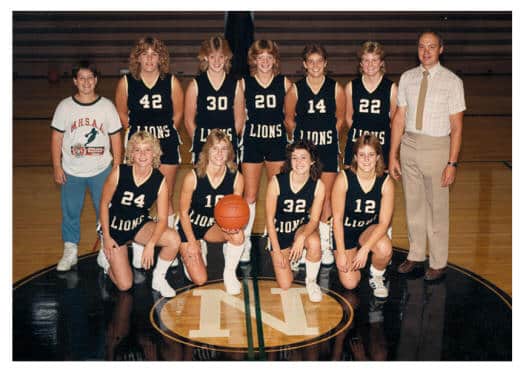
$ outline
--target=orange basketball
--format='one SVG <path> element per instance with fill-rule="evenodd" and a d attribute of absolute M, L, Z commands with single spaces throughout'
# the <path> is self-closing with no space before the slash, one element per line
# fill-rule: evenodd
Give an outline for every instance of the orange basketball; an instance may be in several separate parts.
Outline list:
<path fill-rule="evenodd" d="M 237 229 L 241 229 L 247 225 L 249 218 L 249 208 L 247 202 L 240 196 L 235 194 L 231 194 L 225 196 L 217 202 L 214 211 L 214 216 L 217 223 L 221 228 L 232 230 Z"/>

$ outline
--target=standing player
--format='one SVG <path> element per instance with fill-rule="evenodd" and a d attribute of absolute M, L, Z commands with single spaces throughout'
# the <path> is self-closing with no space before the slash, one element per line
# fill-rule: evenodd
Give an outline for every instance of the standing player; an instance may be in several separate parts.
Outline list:
<path fill-rule="evenodd" d="M 141 260 L 142 267 L 149 269 L 153 266 L 154 256 L 154 249 L 156 245 L 162 247 L 153 273 L 152 288 L 165 297 L 172 297 L 176 295 L 175 290 L 170 286 L 165 277 L 168 269 L 178 252 L 180 241 L 179 236 L 176 231 L 167 227 L 168 207 L 168 191 L 164 176 L 157 169 L 160 164 L 161 149 L 158 141 L 150 132 L 140 131 L 133 135 L 128 142 L 126 154 L 126 163 L 113 169 L 104 185 L 100 208 L 100 218 L 103 241 L 103 247 L 98 256 L 98 263 L 102 266 L 119 290 L 125 291 L 131 288 L 133 281 L 132 270 L 128 259 L 127 242 L 134 240 L 141 244 L 145 245 Z M 154 223 L 149 215 L 150 207 L 157 201 L 158 221 Z"/>
<path fill-rule="evenodd" d="M 388 297 L 388 289 L 385 283 L 384 273 L 392 255 L 392 244 L 386 233 L 393 214 L 394 200 L 394 185 L 392 180 L 384 170 L 382 148 L 377 137 L 369 134 L 360 136 L 354 145 L 354 156 L 350 168 L 340 172 L 333 186 L 332 197 L 333 226 L 335 242 L 335 259 L 340 281 L 345 288 L 350 289 L 356 288 L 361 278 L 360 270 L 366 265 L 369 252 L 372 252 L 369 283 L 373 290 L 375 297 L 384 298 Z"/>
<path fill-rule="evenodd" d="M 174 221 L 172 200 L 177 169 L 181 161 L 179 148 L 180 140 L 177 130 L 180 124 L 183 114 L 183 106 L 184 96 L 181 85 L 173 75 L 169 73 L 170 67 L 169 52 L 163 42 L 154 37 L 146 37 L 140 39 L 131 52 L 129 69 L 130 73 L 123 76 L 120 80 L 116 89 L 116 105 L 121 121 L 127 132 L 127 139 L 138 131 L 143 130 L 149 132 L 159 139 L 162 152 L 160 170 L 165 177 L 169 194 L 168 199 L 168 227 L 174 227 Z M 144 247 L 134 243 L 133 248 L 134 257 L 133 264 L 135 268 L 140 268 L 141 257 Z"/>
<path fill-rule="evenodd" d="M 285 148 L 287 144 L 287 136 L 284 121 L 284 102 L 285 94 L 292 85 L 291 81 L 279 73 L 280 65 L 278 46 L 273 40 L 258 40 L 253 43 L 248 52 L 248 61 L 250 68 L 250 76 L 246 76 L 241 82 L 244 93 L 247 113 L 247 118 L 242 142 L 243 144 L 241 164 L 245 183 L 245 190 L 244 195 L 250 210 L 250 220 L 245 230 L 246 242 L 241 261 L 247 263 L 250 259 L 251 242 L 250 237 L 255 218 L 256 202 L 263 163 L 266 167 L 268 181 L 279 172 L 285 158 Z"/>
<path fill-rule="evenodd" d="M 53 165 L 54 179 L 57 184 L 61 185 L 62 237 L 64 244 L 64 253 L 57 266 L 57 271 L 69 271 L 77 262 L 78 245 L 80 238 L 80 217 L 85 195 L 86 187 L 90 190 L 97 218 L 99 218 L 99 206 L 103 185 L 110 172 L 112 159 L 114 168 L 121 163 L 121 139 L 120 134 L 121 126 L 116 109 L 111 101 L 98 95 L 95 91 L 97 83 L 97 70 L 95 66 L 87 61 L 81 61 L 72 70 L 73 82 L 77 89 L 76 94 L 61 101 L 57 107 L 52 120 L 51 151 Z M 113 158 L 109 150 L 112 149 Z"/>
<path fill-rule="evenodd" d="M 214 36 L 203 41 L 198 54 L 200 74 L 190 82 L 186 92 L 185 111 L 185 127 L 192 141 L 192 163 L 196 164 L 200 152 L 209 134 L 212 129 L 222 129 L 229 137 L 236 154 L 238 147 L 238 137 L 242 131 L 244 123 L 244 98 L 242 89 L 238 81 L 228 74 L 231 67 L 231 60 L 232 54 L 227 41 L 220 36 Z"/>
<path fill-rule="evenodd" d="M 308 44 L 302 52 L 303 65 L 306 71 L 306 78 L 295 83 L 289 91 L 286 97 L 286 122 L 293 134 L 294 139 L 306 139 L 317 145 L 319 158 L 323 166 L 321 179 L 325 187 L 325 200 L 320 219 L 319 227 L 322 252 L 322 263 L 329 265 L 333 263 L 334 258 L 331 251 L 331 228 L 329 219 L 331 215 L 330 193 L 339 168 L 338 160 L 339 148 L 339 141 L 338 134 L 342 128 L 345 116 L 345 102 L 344 91 L 340 84 L 326 76 L 327 53 L 323 46 L 316 44 Z"/>
<path fill-rule="evenodd" d="M 322 298 L 322 293 L 316 281 L 320 266 L 321 253 L 320 238 L 317 229 L 325 195 L 324 187 L 320 180 L 321 164 L 317 155 L 317 148 L 307 140 L 298 140 L 287 147 L 287 155 L 281 173 L 272 178 L 268 185 L 266 196 L 266 222 L 269 239 L 269 248 L 277 282 L 280 288 L 284 290 L 288 289 L 291 285 L 293 278 L 290 262 L 300 260 L 306 247 L 305 263 L 306 267 L 306 286 L 311 302 L 320 302 Z"/>
<path fill-rule="evenodd" d="M 215 205 L 224 195 L 233 194 L 242 195 L 244 184 L 243 176 L 237 170 L 232 145 L 226 132 L 214 128 L 207 137 L 194 170 L 186 174 L 182 186 L 179 211 L 180 215 L 180 225 L 178 229 L 181 239 L 180 251 L 186 274 L 188 278 L 198 285 L 202 285 L 207 281 L 206 254 L 202 252 L 200 241 L 221 242 L 227 243 L 227 247 L 224 251 L 225 265 L 223 275 L 224 284 L 227 292 L 233 295 L 240 293 L 241 285 L 235 274 L 244 246 L 244 235 L 243 230 L 226 230 L 216 224 L 213 213 Z"/>
<path fill-rule="evenodd" d="M 346 121 L 348 132 L 344 155 L 344 166 L 349 167 L 352 161 L 354 144 L 360 136 L 369 133 L 377 137 L 382 145 L 385 167 L 388 167 L 388 158 L 390 147 L 390 122 L 396 110 L 397 85 L 385 76 L 385 52 L 379 42 L 368 41 L 363 44 L 358 52 L 360 63 L 359 69 L 361 77 L 347 83 L 345 88 L 346 102 Z"/>

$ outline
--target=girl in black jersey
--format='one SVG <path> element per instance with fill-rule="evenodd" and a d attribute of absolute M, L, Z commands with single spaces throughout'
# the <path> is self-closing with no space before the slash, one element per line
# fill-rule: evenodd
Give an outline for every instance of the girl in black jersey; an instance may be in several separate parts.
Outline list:
<path fill-rule="evenodd" d="M 184 94 L 179 80 L 169 73 L 170 66 L 169 51 L 162 41 L 152 37 L 146 37 L 140 39 L 132 50 L 130 56 L 129 73 L 121 78 L 116 89 L 115 103 L 123 126 L 127 131 L 127 138 L 140 130 L 147 131 L 159 139 L 162 152 L 160 170 L 165 177 L 168 188 L 168 227 L 174 227 L 173 205 L 172 201 L 177 170 L 181 162 L 180 153 L 180 139 L 178 130 L 183 114 Z M 140 268 L 140 259 L 143 247 L 133 243 L 134 258 L 133 263 L 135 267 Z"/>
<path fill-rule="evenodd" d="M 132 287 L 133 277 L 132 271 L 128 258 L 126 242 L 134 240 L 145 246 L 141 261 L 142 266 L 146 269 L 150 269 L 154 262 L 154 247 L 157 245 L 162 247 L 156 266 L 153 272 L 152 289 L 159 291 L 163 297 L 173 297 L 176 293 L 166 280 L 165 276 L 168 268 L 178 252 L 180 239 L 176 231 L 167 227 L 168 203 L 168 190 L 164 177 L 158 170 L 161 152 L 158 140 L 148 132 L 140 131 L 133 135 L 129 140 L 126 153 L 126 163 L 113 169 L 105 183 L 102 194 L 100 208 L 100 221 L 102 232 L 102 249 L 98 257 L 98 262 L 103 267 L 119 290 L 124 291 Z M 157 201 L 157 222 L 153 222 L 149 214 L 149 208 Z"/>
<path fill-rule="evenodd" d="M 335 249 L 335 259 L 340 281 L 345 288 L 350 289 L 357 287 L 361 277 L 360 269 L 365 267 L 369 252 L 372 252 L 369 283 L 373 289 L 375 297 L 384 298 L 388 297 L 388 289 L 385 283 L 384 273 L 392 255 L 392 244 L 386 233 L 392 217 L 394 205 L 394 185 L 392 180 L 384 170 L 384 165 L 381 146 L 377 137 L 370 135 L 362 135 L 354 145 L 354 156 L 350 168 L 339 173 L 332 190 L 332 206 Z"/>
<path fill-rule="evenodd" d="M 262 167 L 265 163 L 268 181 L 279 172 L 285 158 L 285 148 L 287 144 L 287 136 L 284 121 L 284 98 L 287 91 L 292 85 L 291 81 L 279 73 L 280 65 L 278 46 L 273 40 L 258 40 L 253 43 L 248 52 L 248 61 L 250 68 L 250 75 L 241 80 L 241 85 L 245 95 L 245 102 L 247 113 L 247 119 L 243 135 L 241 168 L 244 175 L 245 185 L 244 196 L 249 206 L 250 212 L 250 220 L 245 230 L 246 238 L 246 245 L 240 261 L 249 262 L 251 245 L 250 237 L 255 217 L 257 195 L 259 188 Z"/>
<path fill-rule="evenodd" d="M 346 122 L 348 132 L 344 155 L 344 166 L 349 167 L 352 160 L 354 143 L 362 135 L 368 133 L 375 135 L 382 145 L 385 167 L 388 167 L 388 158 L 390 147 L 390 124 L 397 107 L 396 99 L 398 86 L 385 76 L 385 52 L 379 42 L 368 41 L 363 44 L 358 52 L 360 77 L 348 83 L 345 88 L 346 104 Z"/>
<path fill-rule="evenodd" d="M 321 179 L 325 187 L 325 200 L 320 220 L 319 228 L 323 253 L 322 258 L 322 263 L 329 265 L 333 263 L 333 256 L 331 251 L 330 232 L 330 224 L 329 219 L 331 215 L 330 193 L 339 168 L 338 160 L 339 150 L 339 141 L 338 134 L 342 130 L 345 114 L 345 102 L 344 91 L 340 84 L 326 76 L 327 53 L 323 46 L 316 44 L 308 44 L 302 52 L 303 65 L 306 71 L 306 77 L 293 85 L 286 97 L 286 113 L 285 117 L 288 128 L 292 131 L 294 139 L 300 139 L 304 138 L 312 142 L 317 146 L 319 158 L 324 167 Z"/>
<path fill-rule="evenodd" d="M 213 216 L 214 208 L 219 199 L 228 194 L 242 195 L 244 184 L 243 176 L 237 171 L 237 166 L 234 162 L 234 152 L 230 141 L 225 131 L 215 129 L 210 132 L 200 154 L 199 159 L 193 171 L 186 174 L 182 185 L 179 210 L 180 216 L 179 233 L 181 237 L 180 251 L 187 275 L 195 284 L 202 285 L 207 281 L 206 260 L 201 248 L 201 240 L 212 242 L 224 242 L 226 247 L 224 252 L 225 264 L 223 276 L 225 288 L 228 293 L 234 295 L 240 293 L 241 283 L 237 278 L 235 271 L 244 247 L 244 235 L 243 230 L 226 230 L 217 225 Z"/>
<path fill-rule="evenodd" d="M 244 108 L 244 98 L 242 88 L 236 79 L 228 74 L 230 70 L 232 53 L 227 41 L 220 36 L 215 36 L 203 41 L 198 54 L 200 74 L 189 83 L 186 93 L 185 110 L 185 127 L 192 141 L 192 161 L 194 165 L 198 160 L 198 156 L 207 137 L 212 129 L 222 129 L 229 137 L 233 145 L 233 149 L 236 153 L 238 149 L 238 137 L 242 132 L 245 117 Z"/>
<path fill-rule="evenodd" d="M 321 253 L 320 238 L 317 229 L 325 194 L 323 185 L 320 180 L 321 164 L 318 159 L 316 147 L 311 143 L 305 140 L 298 140 L 287 147 L 287 157 L 280 173 L 271 179 L 267 187 L 266 200 L 266 225 L 269 238 L 271 256 L 277 282 L 280 288 L 286 290 L 292 285 L 293 277 L 290 262 L 301 259 L 304 247 L 306 248 L 306 286 L 311 302 L 319 302 L 322 298 L 321 291 L 316 281 L 320 266 Z"/>

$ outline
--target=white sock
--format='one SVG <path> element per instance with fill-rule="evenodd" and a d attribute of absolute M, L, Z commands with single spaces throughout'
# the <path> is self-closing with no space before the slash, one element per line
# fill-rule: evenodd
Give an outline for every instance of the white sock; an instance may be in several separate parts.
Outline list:
<path fill-rule="evenodd" d="M 381 270 L 377 269 L 371 264 L 370 267 L 370 274 L 373 276 L 383 276 L 386 271 L 386 269 Z"/>
<path fill-rule="evenodd" d="M 223 277 L 225 286 L 228 293 L 233 295 L 240 293 L 241 284 L 236 275 L 236 269 L 237 267 L 244 248 L 244 244 L 237 246 L 232 244 L 228 242 L 228 245 L 224 256 L 225 262 Z"/>
<path fill-rule="evenodd" d="M 248 204 L 249 210 L 249 220 L 244 231 L 245 238 L 246 240 L 250 240 L 251 232 L 252 234 L 252 229 L 254 224 L 256 208 L 256 202 L 250 204 Z"/>
<path fill-rule="evenodd" d="M 153 275 L 156 275 L 161 278 L 165 277 L 168 269 L 170 266 L 173 260 L 170 261 L 162 259 L 163 258 L 158 257 L 155 269 L 153 271 Z"/>
<path fill-rule="evenodd" d="M 327 246 L 325 248 L 322 243 L 322 250 L 326 249 L 330 249 L 330 225 L 329 223 L 320 221 L 319 224 L 319 229 L 320 241 L 322 242 L 326 242 Z"/>
<path fill-rule="evenodd" d="M 317 280 L 318 273 L 320 268 L 321 261 L 313 262 L 312 262 L 307 259 L 305 260 L 306 270 L 306 281 L 309 282 L 316 282 Z"/>
<path fill-rule="evenodd" d="M 175 228 L 175 214 L 172 214 L 168 216 L 167 225 L 167 226 L 171 228 Z"/>

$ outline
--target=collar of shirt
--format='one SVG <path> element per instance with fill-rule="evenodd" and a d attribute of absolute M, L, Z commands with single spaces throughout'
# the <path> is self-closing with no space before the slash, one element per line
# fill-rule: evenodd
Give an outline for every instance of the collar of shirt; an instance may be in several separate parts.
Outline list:
<path fill-rule="evenodd" d="M 440 62 L 437 62 L 437 64 L 433 66 L 433 67 L 428 70 L 430 74 L 430 78 L 434 77 L 438 72 L 440 70 L 441 66 Z M 422 64 L 420 65 L 421 73 L 425 71 L 426 70 L 423 66 Z"/>

